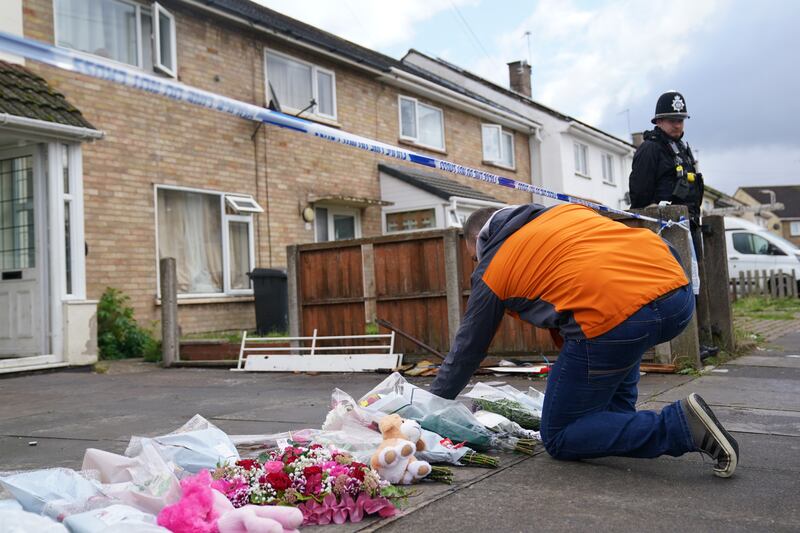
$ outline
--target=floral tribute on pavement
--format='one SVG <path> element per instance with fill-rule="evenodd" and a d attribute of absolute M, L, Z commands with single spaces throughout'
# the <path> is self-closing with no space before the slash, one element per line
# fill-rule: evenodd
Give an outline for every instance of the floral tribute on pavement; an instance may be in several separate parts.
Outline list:
<path fill-rule="evenodd" d="M 230 465 L 220 466 L 212 472 L 212 487 L 225 495 L 236 508 L 249 504 L 295 506 L 303 513 L 304 525 L 352 522 L 360 522 L 364 516 L 376 515 L 382 518 L 393 516 L 398 510 L 388 496 L 394 497 L 398 494 L 397 490 L 384 480 L 368 465 L 355 461 L 349 454 L 316 444 L 307 447 L 291 446 L 263 454 L 257 459 L 242 459 Z"/>

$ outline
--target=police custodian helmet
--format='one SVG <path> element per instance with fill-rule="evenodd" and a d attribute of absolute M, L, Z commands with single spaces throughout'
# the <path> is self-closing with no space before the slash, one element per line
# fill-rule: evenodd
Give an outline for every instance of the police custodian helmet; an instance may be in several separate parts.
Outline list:
<path fill-rule="evenodd" d="M 657 101 L 654 118 L 650 119 L 654 125 L 657 119 L 686 119 L 690 118 L 687 112 L 685 100 L 679 92 L 675 91 L 669 91 L 662 94 Z"/>

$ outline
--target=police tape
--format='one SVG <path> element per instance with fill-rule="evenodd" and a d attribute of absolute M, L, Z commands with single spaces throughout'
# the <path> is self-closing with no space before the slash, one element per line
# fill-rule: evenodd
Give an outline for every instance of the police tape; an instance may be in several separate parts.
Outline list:
<path fill-rule="evenodd" d="M 688 230 L 688 222 L 684 220 L 674 221 L 654 218 L 618 209 L 563 193 L 557 192 L 481 170 L 461 165 L 342 131 L 338 129 L 274 111 L 180 83 L 169 79 L 160 78 L 117 63 L 89 56 L 33 40 L 0 31 L 0 51 L 99 79 L 108 81 L 164 97 L 232 115 L 244 119 L 262 122 L 377 154 L 497 185 L 564 202 L 583 205 L 600 211 L 658 223 L 664 228 L 678 226 Z"/>

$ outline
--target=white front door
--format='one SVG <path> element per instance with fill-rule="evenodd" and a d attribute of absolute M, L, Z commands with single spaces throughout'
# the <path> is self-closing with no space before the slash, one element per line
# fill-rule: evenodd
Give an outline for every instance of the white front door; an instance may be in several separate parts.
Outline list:
<path fill-rule="evenodd" d="M 42 195 L 39 163 L 32 150 L 0 151 L 0 358 L 39 355 L 44 353 L 43 275 L 41 245 L 41 217 Z"/>

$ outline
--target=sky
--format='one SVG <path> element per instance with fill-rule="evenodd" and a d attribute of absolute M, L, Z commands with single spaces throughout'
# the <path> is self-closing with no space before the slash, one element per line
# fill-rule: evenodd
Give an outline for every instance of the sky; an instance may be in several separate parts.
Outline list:
<path fill-rule="evenodd" d="M 654 0 L 393 0 L 255 0 L 268 7 L 400 60 L 410 48 L 447 60 L 503 86 L 508 86 L 508 62 L 525 59 L 533 65 L 533 99 L 627 140 L 630 132 L 648 130 L 658 95 L 673 88 L 683 93 L 689 114 L 685 136 L 698 158 L 706 183 L 731 194 L 740 186 L 763 186 L 800 183 L 800 129 L 791 121 L 800 117 L 800 30 L 800 0 Z"/>

